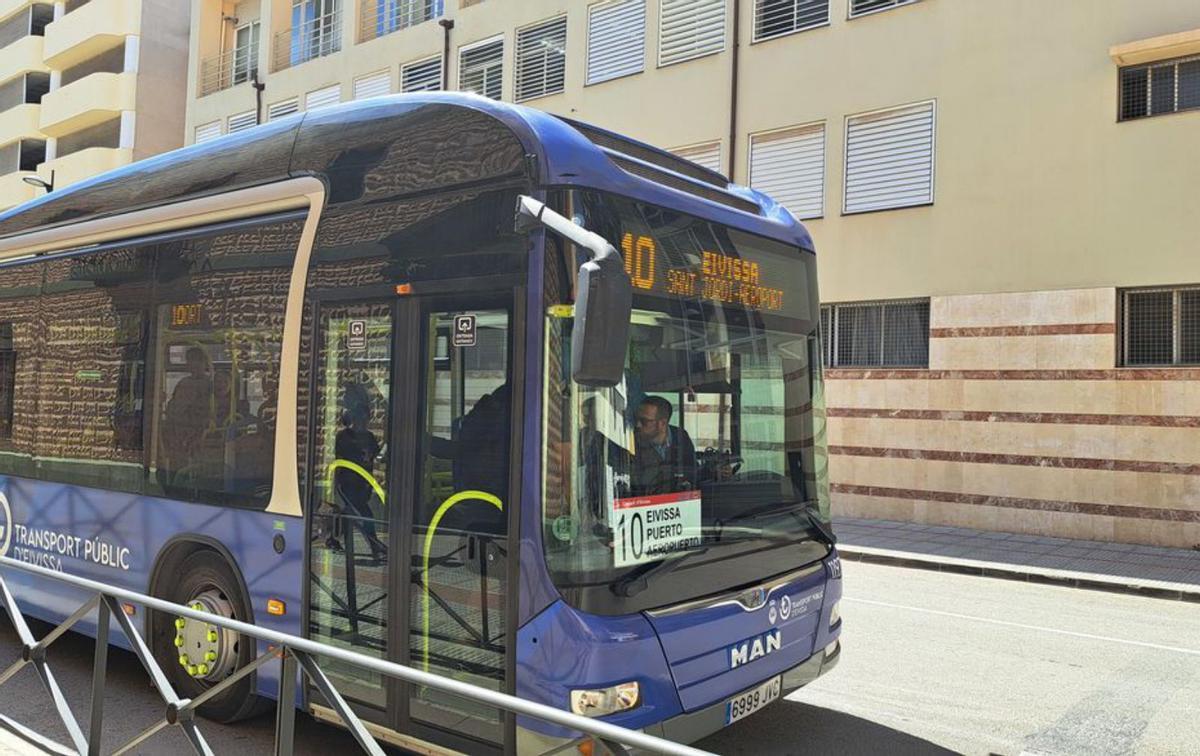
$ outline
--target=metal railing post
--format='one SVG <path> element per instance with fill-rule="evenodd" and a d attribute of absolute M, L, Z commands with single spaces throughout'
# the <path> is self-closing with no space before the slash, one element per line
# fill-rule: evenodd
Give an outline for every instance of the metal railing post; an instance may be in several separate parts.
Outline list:
<path fill-rule="evenodd" d="M 96 645 L 94 656 L 91 707 L 89 725 L 88 756 L 100 756 L 101 751 L 104 698 L 106 679 L 110 618 L 110 610 L 107 603 L 100 601 L 97 623 Z"/>
<path fill-rule="evenodd" d="M 284 649 L 280 659 L 281 669 L 277 702 L 275 742 L 275 756 L 292 756 L 294 750 L 295 710 L 295 698 L 297 682 L 297 665 L 295 657 L 289 650 Z"/>
<path fill-rule="evenodd" d="M 292 651 L 298 663 L 321 693 L 329 704 L 339 715 L 348 729 L 365 751 L 373 756 L 385 756 L 384 752 L 325 674 L 307 653 Z"/>

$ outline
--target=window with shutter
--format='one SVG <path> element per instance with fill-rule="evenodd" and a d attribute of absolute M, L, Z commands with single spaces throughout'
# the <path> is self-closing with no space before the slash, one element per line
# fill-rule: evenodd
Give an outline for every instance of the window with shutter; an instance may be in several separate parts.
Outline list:
<path fill-rule="evenodd" d="M 503 88 L 503 36 L 491 39 L 460 48 L 459 73 L 459 90 L 472 92 L 497 100 L 501 99 Z"/>
<path fill-rule="evenodd" d="M 819 123 L 753 136 L 750 142 L 750 186 L 766 194 L 789 209 L 799 219 L 821 218 L 824 210 L 825 123 Z"/>
<path fill-rule="evenodd" d="M 515 100 L 522 101 L 563 92 L 565 85 L 565 68 L 567 25 L 565 16 L 551 21 L 518 31 L 516 39 L 517 48 L 516 65 Z"/>
<path fill-rule="evenodd" d="M 935 102 L 922 103 L 848 117 L 846 121 L 846 144 L 844 213 L 851 213 L 932 204 L 934 196 L 934 162 Z"/>
<path fill-rule="evenodd" d="M 1123 320 L 1123 364 L 1129 366 L 1200 365 L 1200 287 L 1186 287 L 1131 290 L 1123 292 L 1122 300 Z"/>
<path fill-rule="evenodd" d="M 822 309 L 821 326 L 823 338 L 828 342 L 825 352 L 826 364 L 833 367 L 888 367 L 921 368 L 928 367 L 929 353 L 929 299 L 825 305 Z"/>
<path fill-rule="evenodd" d="M 401 71 L 401 92 L 435 91 L 443 89 L 442 78 L 442 61 L 440 57 L 434 57 L 425 60 L 409 63 L 402 66 Z"/>
<path fill-rule="evenodd" d="M 726 0 L 661 0 L 659 38 L 659 66 L 665 66 L 720 52 L 725 49 L 726 9 Z"/>
<path fill-rule="evenodd" d="M 220 137 L 222 134 L 222 123 L 218 120 L 195 127 L 194 143 L 199 143 Z"/>
<path fill-rule="evenodd" d="M 589 7 L 587 48 L 586 83 L 590 85 L 633 74 L 643 72 L 645 63 L 645 0 L 620 0 L 616 2 L 597 3 Z"/>
<path fill-rule="evenodd" d="M 341 88 L 340 83 L 308 92 L 305 98 L 305 110 L 310 111 L 339 104 L 341 96 Z"/>
<path fill-rule="evenodd" d="M 298 112 L 299 108 L 299 102 L 298 98 L 289 98 L 289 99 L 272 104 L 268 108 L 268 121 L 275 120 L 292 114 Z"/>
<path fill-rule="evenodd" d="M 721 144 L 719 140 L 690 146 L 676 148 L 668 150 L 674 154 L 715 172 L 724 174 L 722 163 Z"/>
<path fill-rule="evenodd" d="M 851 0 L 849 14 L 850 18 L 866 15 L 880 11 L 888 10 L 899 6 L 913 4 L 919 0 Z"/>
<path fill-rule="evenodd" d="M 354 99 L 359 100 L 386 95 L 391 92 L 390 72 L 385 70 L 354 79 Z"/>
<path fill-rule="evenodd" d="M 829 24 L 829 0 L 756 0 L 754 20 L 754 41 L 757 42 Z"/>
<path fill-rule="evenodd" d="M 228 117 L 227 126 L 227 133 L 234 133 L 254 127 L 257 123 L 257 115 L 256 111 L 252 110 L 241 113 L 232 115 Z"/>

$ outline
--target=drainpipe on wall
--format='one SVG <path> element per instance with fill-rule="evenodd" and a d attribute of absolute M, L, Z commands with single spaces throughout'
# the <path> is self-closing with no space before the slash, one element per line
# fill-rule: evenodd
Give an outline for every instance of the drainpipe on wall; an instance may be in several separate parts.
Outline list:
<path fill-rule="evenodd" d="M 450 57 L 451 43 L 451 31 L 455 25 L 454 20 L 449 18 L 443 18 L 439 20 L 439 25 L 444 29 L 444 43 L 442 69 L 442 90 L 450 90 L 449 81 Z"/>
<path fill-rule="evenodd" d="M 741 1 L 733 0 L 732 42 L 730 100 L 730 120 L 728 177 L 731 182 L 735 180 L 735 173 L 737 154 L 738 126 L 738 98 Z"/>
<path fill-rule="evenodd" d="M 266 86 L 265 82 L 260 81 L 258 77 L 259 73 L 257 67 L 253 70 L 251 82 L 256 94 L 256 125 L 262 124 L 263 106 L 263 93 Z"/>

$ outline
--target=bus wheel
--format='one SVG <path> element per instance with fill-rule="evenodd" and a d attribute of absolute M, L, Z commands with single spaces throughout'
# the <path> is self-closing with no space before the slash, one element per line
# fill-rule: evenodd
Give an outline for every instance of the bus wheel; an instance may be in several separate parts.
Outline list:
<path fill-rule="evenodd" d="M 154 622 L 153 653 L 181 698 L 195 698 L 254 660 L 256 641 L 209 623 L 156 612 Z M 251 621 L 250 607 L 229 564 L 213 550 L 200 550 L 187 557 L 179 567 L 180 578 L 160 592 L 165 599 L 204 612 L 241 621 Z M 208 718 L 225 724 L 255 715 L 264 704 L 254 693 L 254 675 L 249 675 L 199 707 L 199 713 Z"/>

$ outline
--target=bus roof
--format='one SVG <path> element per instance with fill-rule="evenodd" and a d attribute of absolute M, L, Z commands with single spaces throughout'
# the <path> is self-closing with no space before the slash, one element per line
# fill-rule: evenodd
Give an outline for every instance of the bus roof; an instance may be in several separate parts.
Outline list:
<path fill-rule="evenodd" d="M 609 191 L 811 250 L 812 239 L 802 224 L 766 195 L 729 182 L 725 177 L 665 151 L 606 130 L 554 116 L 543 111 L 462 93 L 418 93 L 374 98 L 288 117 L 233 135 L 171 151 L 99 175 L 45 195 L 0 214 L 0 238 L 246 188 L 305 175 L 327 179 L 346 157 L 365 150 L 373 152 L 393 148 L 410 120 L 426 122 L 431 111 L 469 116 L 478 121 L 481 114 L 508 128 L 528 157 L 523 170 L 539 185 L 577 186 Z M 350 192 L 350 199 L 330 197 L 331 204 L 362 197 Z"/>

